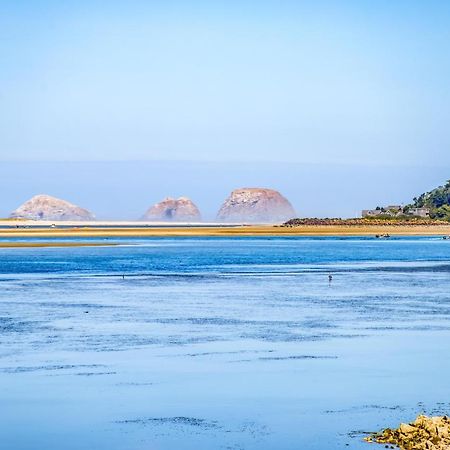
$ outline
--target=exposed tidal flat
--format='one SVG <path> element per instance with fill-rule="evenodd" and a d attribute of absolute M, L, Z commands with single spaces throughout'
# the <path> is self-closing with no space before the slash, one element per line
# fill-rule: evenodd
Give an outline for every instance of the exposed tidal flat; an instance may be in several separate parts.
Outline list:
<path fill-rule="evenodd" d="M 310 237 L 301 236 L 135 237 L 125 235 L 107 237 L 111 246 L 97 246 L 105 237 L 60 237 L 61 242 L 84 242 L 94 246 L 0 248 L 0 440 L 2 448 L 43 450 L 118 449 L 305 449 L 376 448 L 362 441 L 366 433 L 414 419 L 418 414 L 441 415 L 449 413 L 450 337 L 450 242 L 433 236 L 414 236 L 377 240 L 370 236 Z M 1 242 L 49 242 L 49 237 L 7 236 Z"/>
<path fill-rule="evenodd" d="M 47 238 L 47 241 L 40 239 L 36 241 L 43 245 L 62 239 L 67 241 L 81 244 L 81 238 L 87 238 L 86 246 L 93 238 L 106 240 L 120 238 L 185 237 L 234 237 L 257 236 L 263 237 L 316 236 L 374 236 L 379 235 L 414 236 L 450 236 L 450 224 L 443 222 L 410 222 L 370 221 L 353 219 L 349 221 L 310 220 L 303 224 L 296 226 L 201 223 L 191 224 L 155 222 L 78 222 L 62 221 L 58 222 L 11 220 L 0 221 L 0 248 L 11 244 L 7 244 L 8 239 L 15 242 L 14 246 L 26 246 L 28 241 L 34 238 Z"/>

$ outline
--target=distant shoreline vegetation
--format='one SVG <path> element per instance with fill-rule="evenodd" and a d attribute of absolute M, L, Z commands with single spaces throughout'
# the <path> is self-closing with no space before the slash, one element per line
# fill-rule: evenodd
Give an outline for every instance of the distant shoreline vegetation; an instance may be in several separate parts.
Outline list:
<path fill-rule="evenodd" d="M 450 180 L 448 180 L 446 184 L 426 193 L 422 194 L 418 198 L 414 198 L 412 206 L 414 208 L 430 208 L 430 218 L 450 221 Z"/>
<path fill-rule="evenodd" d="M 423 226 L 444 225 L 448 225 L 449 221 L 429 218 L 423 218 L 408 216 L 399 216 L 395 217 L 389 216 L 375 216 L 377 217 L 354 218 L 347 219 L 335 218 L 295 218 L 287 221 L 280 226 L 284 227 L 313 226 L 366 226 Z"/>

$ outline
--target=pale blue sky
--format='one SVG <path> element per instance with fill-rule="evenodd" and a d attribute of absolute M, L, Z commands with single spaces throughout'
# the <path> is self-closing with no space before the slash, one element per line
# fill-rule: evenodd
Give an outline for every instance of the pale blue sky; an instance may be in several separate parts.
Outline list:
<path fill-rule="evenodd" d="M 322 163 L 343 162 L 368 164 L 385 163 L 396 164 L 449 163 L 450 74 L 450 3 L 445 1 L 259 1 L 65 1 L 5 1 L 0 2 L 0 159 L 5 160 L 168 160 L 271 160 Z"/>
<path fill-rule="evenodd" d="M 4 0 L 0 2 L 0 122 L 1 216 L 35 193 L 44 192 L 84 203 L 100 212 L 99 217 L 131 217 L 141 214 L 149 205 L 167 195 L 196 195 L 211 218 L 227 193 L 238 186 L 265 186 L 283 190 L 302 215 L 355 215 L 361 208 L 405 200 L 450 178 L 450 49 L 450 1 L 343 0 L 339 1 L 135 1 L 36 1 Z M 118 198 L 117 185 L 125 186 L 126 197 L 137 195 L 127 207 L 104 198 Z M 101 165 L 51 165 L 56 162 L 99 161 Z M 110 160 L 131 162 L 127 166 L 108 165 Z M 8 181 L 18 180 L 13 193 L 8 191 Z"/>

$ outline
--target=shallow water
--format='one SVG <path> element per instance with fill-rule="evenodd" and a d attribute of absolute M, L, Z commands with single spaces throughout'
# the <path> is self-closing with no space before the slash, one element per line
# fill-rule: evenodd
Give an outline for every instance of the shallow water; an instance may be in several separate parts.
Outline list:
<path fill-rule="evenodd" d="M 369 446 L 361 441 L 363 433 L 411 419 L 418 413 L 450 413 L 448 380 L 450 375 L 450 241 L 424 237 L 377 240 L 370 238 L 210 238 L 108 239 L 121 245 L 108 247 L 21 248 L 0 249 L 0 448 L 19 450 L 264 449 L 363 449 Z"/>

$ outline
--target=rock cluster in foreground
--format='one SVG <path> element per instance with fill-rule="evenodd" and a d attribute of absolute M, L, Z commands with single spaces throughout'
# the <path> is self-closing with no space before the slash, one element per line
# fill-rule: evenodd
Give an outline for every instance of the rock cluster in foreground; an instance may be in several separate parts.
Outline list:
<path fill-rule="evenodd" d="M 376 433 L 368 437 L 364 438 L 367 442 L 374 442 L 382 444 L 390 444 L 395 445 L 404 450 L 446 450 L 450 449 L 450 420 L 447 416 L 430 417 L 419 415 L 415 421 L 409 424 L 401 423 L 398 429 L 392 429 L 388 428 L 379 433 Z"/>
<path fill-rule="evenodd" d="M 151 207 L 145 214 L 142 219 L 144 220 L 157 221 L 195 222 L 201 221 L 201 215 L 199 210 L 195 204 L 187 197 L 182 197 L 175 199 L 168 197 L 167 198 Z"/>
<path fill-rule="evenodd" d="M 17 219 L 44 220 L 60 221 L 61 220 L 92 220 L 96 217 L 91 212 L 78 206 L 64 200 L 47 195 L 41 194 L 33 197 L 11 213 L 10 217 Z"/>
<path fill-rule="evenodd" d="M 223 204 L 217 215 L 218 222 L 240 222 L 263 223 L 279 223 L 295 217 L 295 212 L 289 201 L 278 192 L 272 189 L 260 188 L 241 188 L 233 191 Z"/>

